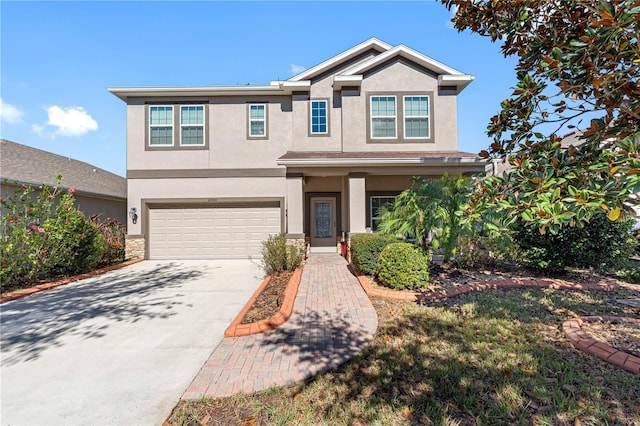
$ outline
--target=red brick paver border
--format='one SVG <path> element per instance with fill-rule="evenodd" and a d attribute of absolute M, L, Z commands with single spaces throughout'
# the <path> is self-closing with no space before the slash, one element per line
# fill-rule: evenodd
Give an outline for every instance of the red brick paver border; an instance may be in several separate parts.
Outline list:
<path fill-rule="evenodd" d="M 585 322 L 608 321 L 613 322 L 623 322 L 635 324 L 640 324 L 640 319 L 610 316 L 586 316 L 567 320 L 563 323 L 562 328 L 564 333 L 567 338 L 576 348 L 617 366 L 636 375 L 640 375 L 640 358 L 622 351 L 613 348 L 605 343 L 597 341 L 582 330 L 582 324 Z"/>
<path fill-rule="evenodd" d="M 260 333 L 278 328 L 288 320 L 292 313 L 296 296 L 301 279 L 302 271 L 302 267 L 298 267 L 294 272 L 287 285 L 284 295 L 284 299 L 279 311 L 274 315 L 267 319 L 252 323 L 246 324 L 241 324 L 242 320 L 253 305 L 259 296 L 269 283 L 271 277 L 267 277 L 249 300 L 245 306 L 226 330 L 225 337 L 237 337 Z"/>
<path fill-rule="evenodd" d="M 5 294 L 0 297 L 0 304 L 51 289 L 77 281 L 88 278 L 114 270 L 122 268 L 139 262 L 143 260 L 142 258 L 137 258 L 114 265 L 112 265 L 89 272 L 71 277 L 48 283 L 46 283 L 31 287 L 10 292 Z"/>
<path fill-rule="evenodd" d="M 618 286 L 613 282 L 585 283 L 575 283 L 567 281 L 554 279 L 554 280 L 545 279 L 541 280 L 531 279 L 508 279 L 469 283 L 439 291 L 427 292 L 400 291 L 396 290 L 373 287 L 370 282 L 368 277 L 362 275 L 358 275 L 358 279 L 365 292 L 371 297 L 377 297 L 395 300 L 401 300 L 415 302 L 432 302 L 439 301 L 464 294 L 491 289 L 526 288 L 526 287 L 559 289 L 566 290 L 612 290 Z"/>
<path fill-rule="evenodd" d="M 298 383 L 314 375 L 339 366 L 357 354 L 373 339 L 378 323 L 377 315 L 371 301 L 358 283 L 357 279 L 348 271 L 346 261 L 336 254 L 312 254 L 308 259 L 302 272 L 298 291 L 290 319 L 276 330 L 239 337 L 225 337 L 212 354 L 183 395 L 182 399 L 198 399 L 203 396 L 214 397 L 224 397 L 240 392 L 248 393 L 266 389 L 273 386 L 284 386 Z"/>

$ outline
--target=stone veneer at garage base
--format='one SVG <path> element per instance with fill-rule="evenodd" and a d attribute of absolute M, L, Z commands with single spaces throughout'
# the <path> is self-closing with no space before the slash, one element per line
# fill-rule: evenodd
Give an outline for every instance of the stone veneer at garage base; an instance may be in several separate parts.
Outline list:
<path fill-rule="evenodd" d="M 125 242 L 125 259 L 141 258 L 145 258 L 145 240 L 143 237 L 135 236 L 127 236 Z"/>

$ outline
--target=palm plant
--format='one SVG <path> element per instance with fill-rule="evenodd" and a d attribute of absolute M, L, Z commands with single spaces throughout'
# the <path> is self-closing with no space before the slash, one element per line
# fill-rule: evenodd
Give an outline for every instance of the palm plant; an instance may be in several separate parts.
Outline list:
<path fill-rule="evenodd" d="M 469 177 L 450 177 L 446 174 L 437 180 L 430 180 L 419 177 L 412 178 L 412 187 L 402 192 L 396 199 L 394 203 L 380 210 L 379 232 L 399 236 L 406 239 L 415 239 L 417 244 L 424 248 L 430 245 L 435 249 L 441 248 L 446 262 L 450 260 L 455 256 L 458 238 L 463 228 L 461 215 L 458 213 L 467 200 L 469 192 Z"/>

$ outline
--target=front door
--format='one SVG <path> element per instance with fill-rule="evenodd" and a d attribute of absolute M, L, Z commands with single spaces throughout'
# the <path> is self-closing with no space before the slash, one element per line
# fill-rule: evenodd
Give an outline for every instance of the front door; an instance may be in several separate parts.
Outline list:
<path fill-rule="evenodd" d="M 336 235 L 336 199 L 333 197 L 311 197 L 310 202 L 310 207 L 311 211 L 310 220 L 311 224 L 310 229 L 310 242 L 312 247 L 335 247 L 337 242 Z"/>

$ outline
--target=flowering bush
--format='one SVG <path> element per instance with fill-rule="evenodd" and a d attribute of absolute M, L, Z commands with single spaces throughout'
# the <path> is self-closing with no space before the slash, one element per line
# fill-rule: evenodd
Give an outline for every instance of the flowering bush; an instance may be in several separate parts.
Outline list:
<path fill-rule="evenodd" d="M 0 247 L 0 284 L 3 290 L 9 286 L 20 287 L 38 279 L 57 274 L 84 272 L 95 267 L 102 257 L 106 249 L 104 238 L 96 226 L 74 207 L 74 190 L 62 191 L 56 186 L 52 187 L 43 185 L 38 193 L 32 186 L 24 185 L 11 198 L 1 200 L 3 214 L 0 223 L 0 237 L 2 243 Z M 58 185 L 62 179 L 58 175 Z"/>

